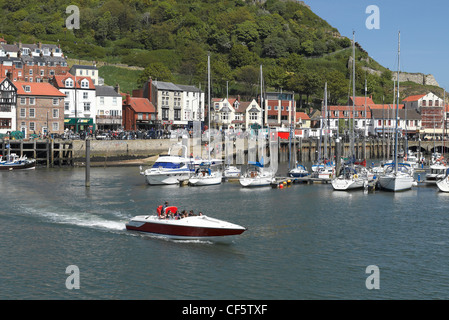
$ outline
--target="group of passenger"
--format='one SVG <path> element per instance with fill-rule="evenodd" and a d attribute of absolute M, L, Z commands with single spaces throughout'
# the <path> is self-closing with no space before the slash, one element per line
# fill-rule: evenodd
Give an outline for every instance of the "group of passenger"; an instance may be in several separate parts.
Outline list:
<path fill-rule="evenodd" d="M 190 210 L 188 213 L 185 209 L 181 212 L 178 211 L 180 210 L 176 210 L 176 212 L 172 212 L 170 209 L 167 213 L 166 210 L 167 206 L 168 208 L 168 201 L 166 201 L 162 207 L 161 213 L 160 215 L 160 219 L 172 219 L 177 220 L 188 217 L 193 216 L 202 216 L 202 212 L 200 210 L 199 214 L 195 214 L 193 210 Z"/>

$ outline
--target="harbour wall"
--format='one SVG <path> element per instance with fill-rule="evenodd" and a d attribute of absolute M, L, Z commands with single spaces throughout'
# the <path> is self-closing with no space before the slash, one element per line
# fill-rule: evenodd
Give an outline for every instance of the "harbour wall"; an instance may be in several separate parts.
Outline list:
<path fill-rule="evenodd" d="M 160 154 L 167 154 L 169 149 L 176 141 L 168 139 L 155 139 L 151 140 L 90 140 L 90 154 L 91 164 L 97 166 L 134 165 L 151 165 Z M 0 140 L 0 147 L 3 155 L 7 154 L 10 146 L 10 152 L 36 159 L 39 164 L 51 167 L 69 165 L 75 166 L 84 165 L 86 158 L 86 140 L 49 140 L 28 141 L 18 140 Z M 306 162 L 317 160 L 320 153 L 322 158 L 334 158 L 346 157 L 352 154 L 352 146 L 348 142 L 330 139 L 326 150 L 323 143 L 316 139 L 299 139 L 290 145 L 287 141 L 279 140 L 278 157 L 279 161 L 286 162 L 292 154 L 293 161 Z M 391 158 L 394 153 L 393 141 L 379 139 L 355 140 L 354 147 L 355 156 L 359 159 L 374 159 Z M 444 153 L 449 153 L 449 143 L 444 141 L 407 141 L 409 150 L 421 152 L 421 156 L 427 156 L 436 151 Z M 399 150 L 406 150 L 405 141 L 401 140 Z M 247 160 L 247 153 L 245 148 L 245 160 Z"/>

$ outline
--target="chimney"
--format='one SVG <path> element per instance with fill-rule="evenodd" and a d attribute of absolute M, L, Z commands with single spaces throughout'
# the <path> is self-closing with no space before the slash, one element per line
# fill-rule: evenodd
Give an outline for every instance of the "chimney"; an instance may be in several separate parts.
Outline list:
<path fill-rule="evenodd" d="M 125 102 L 126 100 L 126 105 L 130 105 L 131 100 L 130 99 L 130 94 L 128 93 L 126 93 L 126 98 Z"/>
<path fill-rule="evenodd" d="M 22 43 L 20 40 L 18 44 L 19 49 L 22 49 Z"/>
<path fill-rule="evenodd" d="M 117 82 L 114 88 L 115 91 L 120 94 L 120 87 L 118 83 Z"/>
<path fill-rule="evenodd" d="M 237 101 L 240 102 L 240 95 L 237 96 Z"/>
<path fill-rule="evenodd" d="M 152 102 L 152 77 L 149 77 L 148 84 L 148 97 L 147 97 L 150 102 Z"/>
<path fill-rule="evenodd" d="M 39 49 L 42 49 L 42 44 L 39 40 L 38 44 L 37 44 Z"/>

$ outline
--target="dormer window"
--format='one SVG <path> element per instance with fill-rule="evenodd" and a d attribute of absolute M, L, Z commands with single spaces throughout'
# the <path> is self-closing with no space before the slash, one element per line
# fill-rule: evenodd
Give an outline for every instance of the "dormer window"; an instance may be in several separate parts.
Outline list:
<path fill-rule="evenodd" d="M 31 92 L 31 87 L 27 85 L 25 86 L 24 87 L 24 91 L 27 92 Z"/>
<path fill-rule="evenodd" d="M 65 82 L 65 86 L 68 87 L 73 87 L 73 80 L 71 79 L 67 79 Z"/>
<path fill-rule="evenodd" d="M 81 81 L 81 87 L 84 88 L 89 88 L 89 83 L 88 81 L 84 79 L 84 80 Z"/>

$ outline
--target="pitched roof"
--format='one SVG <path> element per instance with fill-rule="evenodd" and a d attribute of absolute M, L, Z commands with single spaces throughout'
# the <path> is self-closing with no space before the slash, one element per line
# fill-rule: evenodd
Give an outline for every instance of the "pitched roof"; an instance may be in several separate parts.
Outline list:
<path fill-rule="evenodd" d="M 354 105 L 357 106 L 365 106 L 365 97 L 357 97 L 357 95 L 354 99 Z M 366 105 L 370 105 L 375 103 L 374 102 L 371 97 L 366 97 Z M 350 105 L 352 105 L 353 98 L 352 95 L 349 99 Z"/>
<path fill-rule="evenodd" d="M 17 86 L 17 94 L 20 95 L 43 96 L 61 97 L 65 97 L 66 95 L 59 91 L 59 90 L 49 83 L 41 82 L 29 82 L 17 81 L 13 83 Z M 25 86 L 29 86 L 30 91 L 25 91 Z"/>
<path fill-rule="evenodd" d="M 130 102 L 129 106 L 136 112 L 151 113 L 155 113 L 156 111 L 154 106 L 147 98 L 143 98 L 129 97 Z M 125 98 L 124 103 L 125 104 L 126 103 L 126 99 Z"/>
<path fill-rule="evenodd" d="M 67 73 L 63 75 L 55 75 L 54 77 L 56 84 L 57 88 L 66 88 L 65 84 L 65 80 L 69 78 L 75 81 L 75 77 L 76 79 L 76 88 L 81 89 L 91 89 L 95 90 L 95 86 L 91 78 L 92 77 L 76 76 L 76 77 L 70 74 L 71 73 Z M 86 79 L 89 83 L 89 87 L 87 88 L 82 88 L 80 84 L 82 80 L 83 80 Z M 67 87 L 70 89 L 73 87 Z"/>
<path fill-rule="evenodd" d="M 306 113 L 302 112 L 296 112 L 296 119 L 309 120 L 310 120 L 310 118 Z"/>
<path fill-rule="evenodd" d="M 407 119 L 408 120 L 421 120 L 421 116 L 416 110 L 410 109 L 404 110 L 406 109 L 400 109 L 402 110 L 398 110 L 398 115 L 401 120 Z M 396 116 L 395 112 L 394 114 L 390 113 L 390 114 L 384 112 L 384 113 L 379 109 L 374 109 L 376 110 L 372 110 L 373 119 L 394 119 Z"/>
<path fill-rule="evenodd" d="M 402 100 L 404 102 L 417 101 L 423 97 L 427 95 L 426 94 L 422 94 L 420 95 L 416 95 L 410 96 Z"/>
<path fill-rule="evenodd" d="M 95 86 L 96 92 L 96 96 L 104 96 L 117 97 L 121 97 L 121 96 L 116 90 L 115 92 L 115 88 L 111 86 Z"/>

